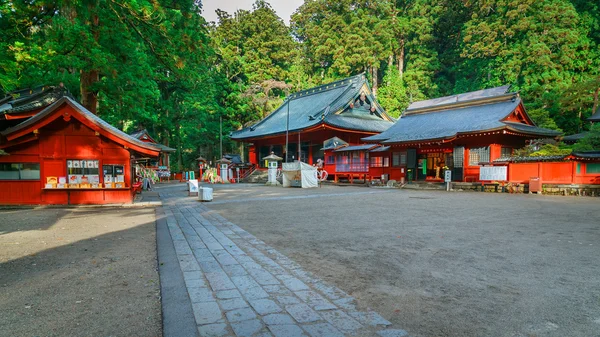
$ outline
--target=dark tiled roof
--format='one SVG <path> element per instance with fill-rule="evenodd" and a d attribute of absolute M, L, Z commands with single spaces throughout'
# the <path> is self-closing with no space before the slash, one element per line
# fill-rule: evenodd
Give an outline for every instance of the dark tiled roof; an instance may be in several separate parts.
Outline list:
<path fill-rule="evenodd" d="M 588 133 L 589 132 L 584 132 L 576 134 L 575 134 L 563 137 L 563 141 L 566 142 L 573 142 L 573 143 L 586 137 Z"/>
<path fill-rule="evenodd" d="M 390 146 L 383 146 L 376 148 L 370 151 L 371 152 L 384 152 L 389 150 L 390 148 Z"/>
<path fill-rule="evenodd" d="M 337 137 L 333 137 L 324 141 L 323 148 L 320 150 L 329 150 L 337 148 L 341 146 L 346 146 L 349 144 L 348 143 Z"/>
<path fill-rule="evenodd" d="M 565 161 L 568 155 L 556 155 L 554 156 L 545 156 L 523 157 L 509 157 L 499 158 L 493 161 L 494 163 L 515 162 L 513 163 L 524 162 L 550 162 Z"/>
<path fill-rule="evenodd" d="M 143 148 L 155 151 L 159 151 L 161 150 L 149 143 L 146 143 L 139 140 L 114 127 L 89 111 L 73 99 L 69 97 L 64 96 L 32 117 L 17 125 L 0 132 L 4 136 L 8 135 L 14 132 L 30 126 L 36 123 L 57 109 L 63 104 L 68 104 L 83 115 L 87 119 L 101 128 L 128 142 L 132 143 Z"/>
<path fill-rule="evenodd" d="M 538 135 L 543 136 L 554 137 L 560 135 L 561 133 L 557 131 L 548 129 L 541 128 L 534 126 L 520 123 L 508 122 L 504 122 L 508 127 L 514 131 L 518 131 L 530 134 Z"/>
<path fill-rule="evenodd" d="M 265 136 L 285 133 L 286 129 L 289 109 L 289 131 L 296 131 L 301 130 L 324 123 L 340 128 L 370 132 L 380 132 L 393 125 L 393 119 L 387 115 L 381 106 L 377 103 L 370 90 L 364 74 L 323 85 L 310 89 L 298 92 L 289 96 L 284 103 L 267 117 L 250 127 L 232 133 L 231 139 L 240 140 L 256 138 Z M 350 104 L 364 91 L 367 95 L 367 100 L 374 103 L 375 112 L 373 113 L 363 107 L 350 108 Z"/>
<path fill-rule="evenodd" d="M 148 129 L 143 129 L 129 134 L 129 135 L 134 138 L 141 140 L 144 135 L 148 134 L 152 141 L 153 139 L 149 134 L 147 130 Z M 152 145 L 161 149 L 161 152 L 174 152 L 177 150 L 160 143 L 150 142 L 146 142 Z"/>
<path fill-rule="evenodd" d="M 164 144 L 151 142 L 146 144 L 150 144 L 156 147 L 161 149 L 161 152 L 174 152 L 177 150 L 169 147 L 165 145 Z"/>
<path fill-rule="evenodd" d="M 373 142 L 380 142 L 384 144 L 398 143 L 416 141 L 450 139 L 460 134 L 504 129 L 529 134 L 543 136 L 557 136 L 558 132 L 518 123 L 501 122 L 521 104 L 521 99 L 505 95 L 505 99 L 495 100 L 486 102 L 482 101 L 470 105 L 459 104 L 455 107 L 451 106 L 433 111 L 407 114 L 397 121 L 395 125 L 378 135 L 363 138 L 364 141 Z"/>
<path fill-rule="evenodd" d="M 458 103 L 466 102 L 494 97 L 503 95 L 507 93 L 510 86 L 506 85 L 504 86 L 488 89 L 487 89 L 455 95 L 438 98 L 427 100 L 415 102 L 409 105 L 406 112 L 413 110 L 432 107 L 441 106 Z"/>
<path fill-rule="evenodd" d="M 334 152 L 353 151 L 365 151 L 370 150 L 378 146 L 379 145 L 371 144 L 361 144 L 363 145 L 358 145 L 343 147 L 333 151 Z"/>
<path fill-rule="evenodd" d="M 39 87 L 31 89 L 25 89 L 13 92 L 8 96 L 1 100 L 0 107 L 0 114 L 30 111 L 46 107 L 57 101 L 64 96 L 71 96 L 67 89 L 63 87 L 57 87 L 51 86 L 49 87 Z"/>
<path fill-rule="evenodd" d="M 146 129 L 143 129 L 129 134 L 130 136 L 137 139 L 141 139 L 141 138 L 144 134 L 148 133 Z"/>
<path fill-rule="evenodd" d="M 600 151 L 586 151 L 584 152 L 573 152 L 572 155 L 576 157 L 590 159 L 600 159 Z"/>

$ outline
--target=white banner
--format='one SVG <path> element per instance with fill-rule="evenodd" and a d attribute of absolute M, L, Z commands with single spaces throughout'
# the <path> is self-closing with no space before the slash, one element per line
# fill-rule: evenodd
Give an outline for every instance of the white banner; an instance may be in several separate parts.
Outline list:
<path fill-rule="evenodd" d="M 479 181 L 507 181 L 507 166 L 485 166 L 480 168 L 480 172 Z"/>

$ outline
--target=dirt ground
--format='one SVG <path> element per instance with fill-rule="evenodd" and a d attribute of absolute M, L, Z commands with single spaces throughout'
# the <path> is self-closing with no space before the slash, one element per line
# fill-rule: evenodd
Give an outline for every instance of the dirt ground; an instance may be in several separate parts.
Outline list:
<path fill-rule="evenodd" d="M 153 208 L 124 209 L 120 208 L 43 208 L 0 210 L 0 309 L 0 336 L 162 336 L 159 284 L 156 261 L 155 217 Z"/>
<path fill-rule="evenodd" d="M 569 336 L 600 336 L 600 198 L 566 197 L 465 192 L 417 191 L 328 186 L 317 190 L 287 189 L 254 185 L 215 185 L 214 201 L 208 206 L 299 263 L 306 269 L 354 296 L 362 307 L 370 307 L 413 336 L 512 336 L 516 337 Z"/>

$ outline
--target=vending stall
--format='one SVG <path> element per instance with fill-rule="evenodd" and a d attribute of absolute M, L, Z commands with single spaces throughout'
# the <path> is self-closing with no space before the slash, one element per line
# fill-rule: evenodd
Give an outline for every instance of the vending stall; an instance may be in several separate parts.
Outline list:
<path fill-rule="evenodd" d="M 69 96 L 63 96 L 33 115 L 11 124 L 0 123 L 0 148 L 9 154 L 0 157 L 0 204 L 100 204 L 129 203 L 133 201 L 134 168 L 132 164 L 138 157 L 158 157 L 162 150 L 132 137 L 110 125 L 89 111 Z M 11 109 L 4 111 L 5 115 L 10 113 Z"/>

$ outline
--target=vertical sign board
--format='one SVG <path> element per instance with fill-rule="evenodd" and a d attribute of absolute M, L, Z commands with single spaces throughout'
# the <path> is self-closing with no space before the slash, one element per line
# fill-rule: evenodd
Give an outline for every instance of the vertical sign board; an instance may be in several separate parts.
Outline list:
<path fill-rule="evenodd" d="M 451 182 L 452 172 L 451 170 L 445 170 L 444 173 L 444 181 L 447 183 Z"/>
<path fill-rule="evenodd" d="M 485 166 L 480 168 L 480 172 L 479 181 L 507 181 L 507 166 Z"/>
<path fill-rule="evenodd" d="M 199 191 L 198 182 L 199 181 L 195 179 L 191 179 L 188 184 L 189 190 L 189 195 L 192 195 L 192 193 L 196 193 L 196 195 Z"/>

